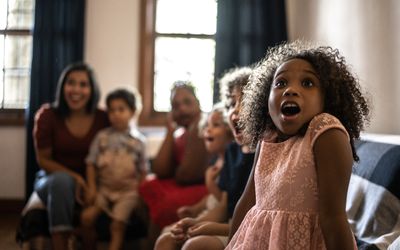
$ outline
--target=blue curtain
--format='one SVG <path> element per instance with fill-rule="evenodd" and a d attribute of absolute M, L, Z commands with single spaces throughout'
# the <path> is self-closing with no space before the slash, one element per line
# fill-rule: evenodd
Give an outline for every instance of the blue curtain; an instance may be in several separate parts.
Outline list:
<path fill-rule="evenodd" d="M 26 151 L 26 197 L 29 197 L 33 189 L 33 181 L 38 168 L 33 147 L 33 140 L 32 136 L 33 122 L 34 115 L 38 108 L 44 103 L 53 101 L 58 78 L 63 68 L 69 63 L 83 60 L 84 26 L 85 0 L 37 0 L 35 6 L 35 21 L 33 33 L 33 46 L 31 72 L 30 99 L 29 106 L 26 111 L 27 146 Z"/>
<path fill-rule="evenodd" d="M 260 60 L 265 55 L 267 48 L 275 45 L 287 40 L 285 2 L 281 0 L 218 0 L 218 12 L 216 38 L 215 79 L 220 78 L 224 71 L 236 66 L 246 66 L 254 63 Z M 219 101 L 219 88 L 217 79 L 214 85 L 214 102 Z"/>

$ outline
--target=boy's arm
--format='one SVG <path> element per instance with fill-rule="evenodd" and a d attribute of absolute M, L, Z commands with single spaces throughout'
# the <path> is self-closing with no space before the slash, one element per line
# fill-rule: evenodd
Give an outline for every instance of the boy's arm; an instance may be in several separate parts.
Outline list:
<path fill-rule="evenodd" d="M 343 131 L 336 129 L 331 129 L 322 133 L 316 140 L 313 148 L 316 165 L 318 187 L 319 193 L 319 200 L 318 204 L 321 227 L 327 249 L 354 249 L 354 239 L 348 223 L 345 209 L 347 192 L 349 182 L 353 163 L 352 152 L 348 138 Z"/>
<path fill-rule="evenodd" d="M 189 217 L 193 217 L 197 216 L 201 212 L 206 209 L 207 201 L 209 194 L 204 197 L 198 202 L 195 204 L 191 206 L 183 206 L 179 208 L 178 208 L 177 212 L 178 218 L 183 219 L 181 218 Z"/>

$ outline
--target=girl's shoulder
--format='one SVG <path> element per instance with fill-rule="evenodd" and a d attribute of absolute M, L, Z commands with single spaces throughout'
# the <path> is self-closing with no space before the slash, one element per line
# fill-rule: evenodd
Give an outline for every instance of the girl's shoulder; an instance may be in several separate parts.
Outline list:
<path fill-rule="evenodd" d="M 311 140 L 311 144 L 313 145 L 315 141 L 321 134 L 330 129 L 338 129 L 344 132 L 349 139 L 349 135 L 347 131 L 343 125 L 338 118 L 328 113 L 321 113 L 313 118 L 310 122 L 306 133 L 307 134 L 309 135 Z"/>
<path fill-rule="evenodd" d="M 57 118 L 55 110 L 52 107 L 49 103 L 45 103 L 47 104 L 43 104 L 36 112 L 35 115 L 35 119 L 36 121 L 41 120 L 48 122 Z"/>

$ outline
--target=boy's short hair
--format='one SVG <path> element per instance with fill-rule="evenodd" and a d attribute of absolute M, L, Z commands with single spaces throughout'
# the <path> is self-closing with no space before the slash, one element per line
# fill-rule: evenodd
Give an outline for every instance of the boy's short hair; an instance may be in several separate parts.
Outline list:
<path fill-rule="evenodd" d="M 136 100 L 137 99 L 134 93 L 131 92 L 125 89 L 116 89 L 108 94 L 106 98 L 106 102 L 107 108 L 110 108 L 111 101 L 115 100 L 116 99 L 120 99 L 124 100 L 129 107 L 132 111 L 136 111 L 137 107 Z"/>

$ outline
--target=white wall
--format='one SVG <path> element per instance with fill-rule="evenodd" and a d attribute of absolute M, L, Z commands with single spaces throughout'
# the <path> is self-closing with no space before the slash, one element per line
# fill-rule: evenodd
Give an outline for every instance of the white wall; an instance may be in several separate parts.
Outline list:
<path fill-rule="evenodd" d="M 139 43 L 140 2 L 140 0 L 118 0 L 114 1 L 106 0 L 87 0 L 85 45 L 85 50 L 84 59 L 95 69 L 102 93 L 102 98 L 101 105 L 104 105 L 103 101 L 106 93 L 115 88 L 121 86 L 130 86 L 137 87 L 138 77 Z"/>
<path fill-rule="evenodd" d="M 400 33 L 398 32 L 400 20 L 400 2 L 396 0 L 350 0 L 286 0 L 287 6 L 289 38 L 293 40 L 300 38 L 312 40 L 338 48 L 352 66 L 361 81 L 361 85 L 368 91 L 372 98 L 373 110 L 371 123 L 367 130 L 368 132 L 381 133 L 400 134 Z"/>

